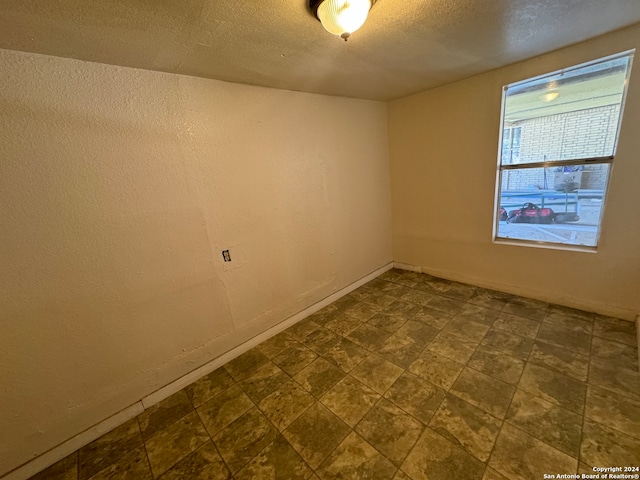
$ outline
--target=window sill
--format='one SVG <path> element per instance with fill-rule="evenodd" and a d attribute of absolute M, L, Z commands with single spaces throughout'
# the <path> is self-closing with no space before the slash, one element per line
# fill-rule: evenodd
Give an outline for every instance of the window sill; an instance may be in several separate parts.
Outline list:
<path fill-rule="evenodd" d="M 529 247 L 556 250 L 562 250 L 587 253 L 597 253 L 597 247 L 584 246 L 580 245 L 572 245 L 557 243 L 537 241 L 527 240 L 521 240 L 498 237 L 493 239 L 493 244 L 505 245 Z"/>

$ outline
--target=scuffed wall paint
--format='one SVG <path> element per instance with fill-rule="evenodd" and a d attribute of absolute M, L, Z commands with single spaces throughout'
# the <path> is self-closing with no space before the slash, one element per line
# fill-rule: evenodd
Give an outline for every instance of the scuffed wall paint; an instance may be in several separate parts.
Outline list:
<path fill-rule="evenodd" d="M 0 385 L 0 475 L 96 423 L 186 373 L 385 264 L 391 260 L 390 209 L 386 106 L 380 103 L 266 89 L 195 78 L 0 50 L 0 222 L 1 226 L 0 259 Z M 220 250 L 229 248 L 233 262 L 224 265 Z"/>
<path fill-rule="evenodd" d="M 502 86 L 640 46 L 640 26 L 636 25 L 565 49 L 389 103 L 389 137 L 391 157 L 393 235 L 394 261 L 422 267 L 423 271 L 453 279 L 633 320 L 640 309 L 640 217 L 636 212 L 636 205 L 640 204 L 640 164 L 637 160 L 640 149 L 640 66 L 637 55 L 631 75 L 619 142 L 605 208 L 599 247 L 597 254 L 573 251 L 544 249 L 491 243 Z"/>

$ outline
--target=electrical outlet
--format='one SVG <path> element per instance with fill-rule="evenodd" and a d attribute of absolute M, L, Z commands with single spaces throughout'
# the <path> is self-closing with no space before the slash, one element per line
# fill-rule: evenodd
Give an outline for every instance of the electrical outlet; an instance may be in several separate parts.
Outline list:
<path fill-rule="evenodd" d="M 224 262 L 230 262 L 231 260 L 231 259 L 230 255 L 229 250 L 223 250 L 222 253 L 222 257 L 223 255 Z"/>

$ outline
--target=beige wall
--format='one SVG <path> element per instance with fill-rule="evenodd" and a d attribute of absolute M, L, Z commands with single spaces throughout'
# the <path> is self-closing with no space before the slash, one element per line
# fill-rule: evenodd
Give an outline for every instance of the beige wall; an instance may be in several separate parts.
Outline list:
<path fill-rule="evenodd" d="M 391 102 L 388 107 L 391 164 L 394 261 L 422 267 L 425 271 L 451 278 L 560 303 L 633 319 L 640 310 L 640 215 L 637 211 L 640 200 L 640 50 L 632 73 L 619 143 L 603 220 L 603 229 L 597 254 L 492 244 L 492 228 L 502 86 L 506 84 L 640 46 L 640 25 L 632 27 L 591 41 L 416 95 Z"/>
<path fill-rule="evenodd" d="M 1 343 L 0 348 L 0 475 L 134 402 L 153 391 L 391 261 L 390 202 L 386 104 L 290 92 L 0 50 L 0 266 Z M 220 250 L 230 248 L 233 262 L 224 266 Z"/>

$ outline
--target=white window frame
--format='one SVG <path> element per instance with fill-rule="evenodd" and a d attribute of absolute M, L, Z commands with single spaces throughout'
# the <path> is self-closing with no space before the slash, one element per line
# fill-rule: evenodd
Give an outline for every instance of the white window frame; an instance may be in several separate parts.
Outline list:
<path fill-rule="evenodd" d="M 626 51 L 534 77 L 503 86 L 500 122 L 500 128 L 494 201 L 493 243 L 563 250 L 585 251 L 595 253 L 599 245 L 605 208 L 613 167 L 613 162 L 617 149 L 624 110 L 635 49 Z M 623 57 L 630 57 L 625 79 L 625 87 L 623 91 L 620 106 L 620 110 L 612 154 L 607 156 L 564 160 L 546 159 L 540 162 L 510 163 L 502 163 L 502 158 L 505 129 L 522 128 L 518 126 L 505 126 L 505 108 L 508 89 L 586 67 Z M 511 170 L 521 170 L 539 168 L 551 168 L 573 166 L 584 166 L 603 164 L 609 165 L 602 203 L 602 208 L 596 238 L 596 246 L 591 246 L 502 237 L 498 237 L 501 188 L 503 177 L 502 173 Z"/>

